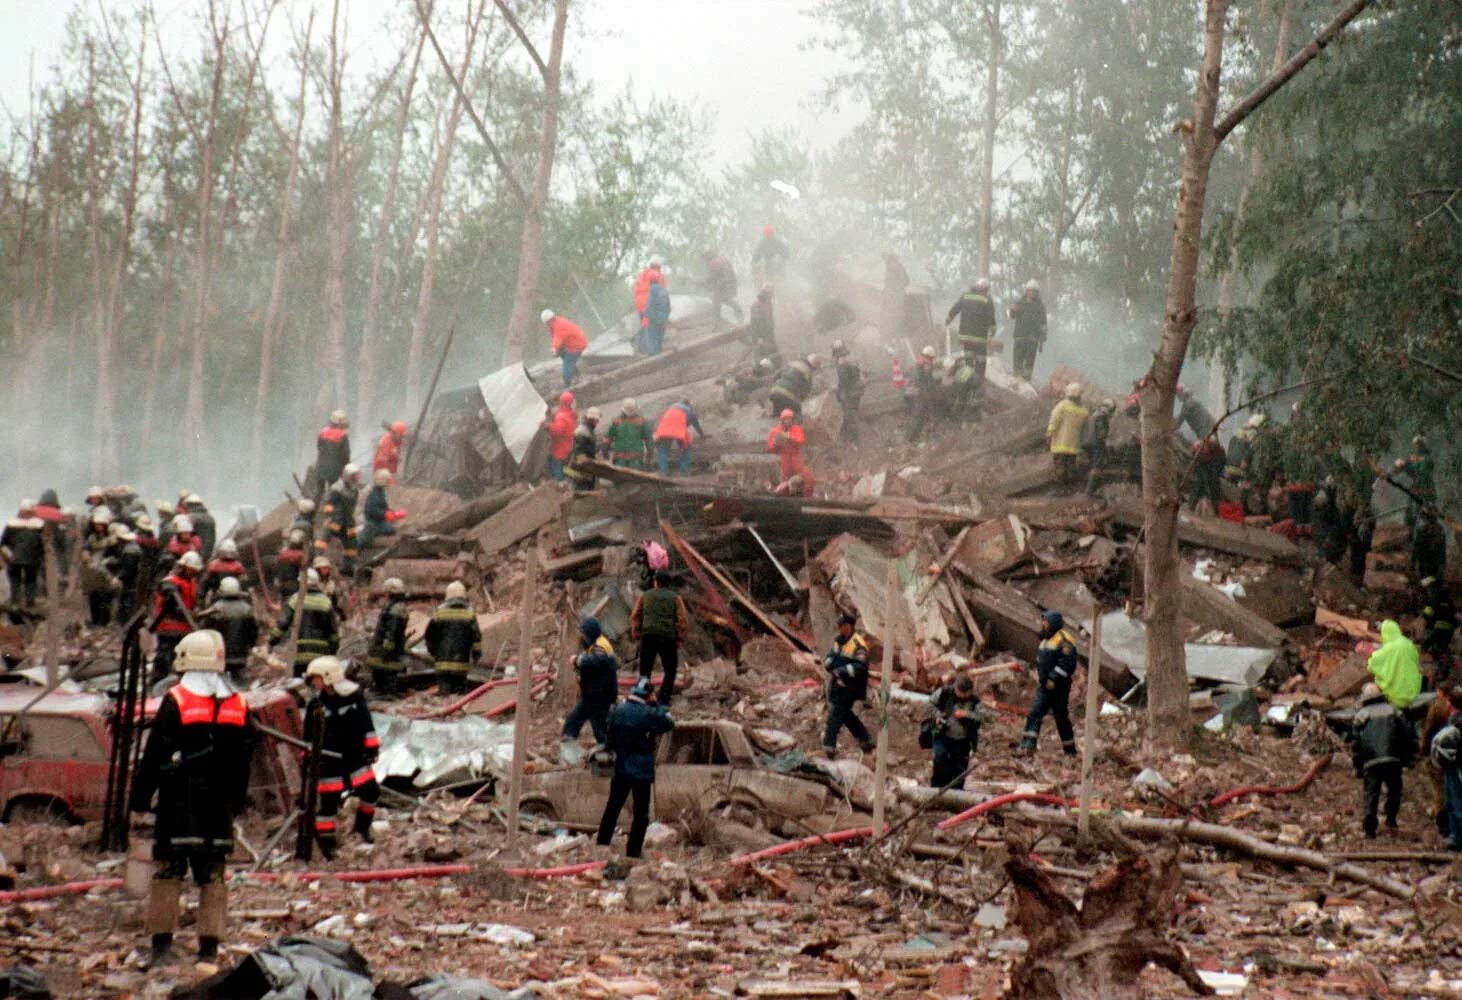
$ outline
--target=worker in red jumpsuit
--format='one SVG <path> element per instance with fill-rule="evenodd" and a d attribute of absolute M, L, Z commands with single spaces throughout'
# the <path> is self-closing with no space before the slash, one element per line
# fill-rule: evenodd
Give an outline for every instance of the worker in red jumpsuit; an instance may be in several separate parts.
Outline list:
<path fill-rule="evenodd" d="M 373 470 L 386 469 L 394 479 L 399 475 L 399 466 L 402 455 L 402 446 L 408 425 L 402 421 L 393 422 L 387 431 L 379 440 L 373 460 Z"/>
<path fill-rule="evenodd" d="M 581 327 L 564 317 L 556 315 L 551 309 L 544 309 L 540 318 L 551 335 L 551 351 L 561 359 L 563 382 L 566 388 L 571 385 L 576 377 L 578 360 L 586 348 L 588 343 L 586 335 Z"/>
<path fill-rule="evenodd" d="M 638 277 L 634 288 L 635 308 L 640 320 L 640 328 L 636 335 L 636 346 L 641 349 L 646 329 L 649 325 L 648 310 L 651 283 L 658 282 L 664 285 L 663 265 L 660 258 L 653 257 L 644 271 Z"/>
<path fill-rule="evenodd" d="M 578 416 L 574 407 L 575 398 L 572 392 L 564 391 L 559 398 L 559 407 L 545 423 L 550 439 L 549 472 L 554 481 L 564 481 L 566 466 L 572 454 L 575 433 L 578 425 Z"/>
<path fill-rule="evenodd" d="M 790 409 L 781 410 L 779 423 L 772 428 L 767 438 L 767 451 L 779 455 L 782 484 L 790 484 L 794 477 L 801 480 L 801 495 L 808 496 L 813 494 L 814 482 L 812 474 L 806 465 L 802 455 L 805 444 L 805 434 L 803 428 L 794 422 L 796 413 Z M 790 488 L 785 490 L 778 487 L 782 494 L 793 492 Z"/>

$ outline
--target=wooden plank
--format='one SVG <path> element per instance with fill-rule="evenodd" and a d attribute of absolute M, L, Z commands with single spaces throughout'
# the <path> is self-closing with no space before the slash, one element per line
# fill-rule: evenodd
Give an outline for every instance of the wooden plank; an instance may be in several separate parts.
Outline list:
<path fill-rule="evenodd" d="M 1180 510 L 1178 514 L 1177 531 L 1180 542 L 1251 558 L 1283 562 L 1299 561 L 1300 551 L 1293 543 L 1279 535 L 1216 518 L 1204 517 Z M 1119 500 L 1110 503 L 1114 522 L 1132 529 L 1141 529 L 1144 522 L 1141 502 L 1134 500 Z"/>
<path fill-rule="evenodd" d="M 467 537 L 478 545 L 484 555 L 493 555 L 560 517 L 561 492 L 556 483 L 549 482 L 540 485 L 509 503 L 506 507 L 469 532 Z"/>
<path fill-rule="evenodd" d="M 1233 634 L 1242 644 L 1265 648 L 1277 648 L 1285 643 L 1288 634 L 1261 616 L 1239 604 L 1217 588 L 1193 577 L 1185 571 L 1182 575 L 1183 607 L 1184 615 L 1192 621 L 1207 628 L 1218 628 Z"/>
<path fill-rule="evenodd" d="M 579 575 L 581 571 L 597 571 L 602 564 L 604 552 L 601 548 L 572 552 L 555 558 L 547 559 L 542 562 L 541 568 L 546 577 L 561 578 Z"/>
<path fill-rule="evenodd" d="M 654 390 L 630 385 L 631 381 L 669 369 L 685 367 L 688 360 L 704 356 L 707 351 L 733 341 L 749 339 L 749 327 L 744 325 L 668 347 L 659 355 L 633 361 L 609 371 L 581 380 L 574 388 L 577 404 L 581 406 L 601 404 L 619 400 L 628 395 L 642 395 Z M 684 382 L 678 373 L 671 373 L 676 376 L 666 387 Z M 637 392 L 627 392 L 626 388 L 639 388 Z"/>

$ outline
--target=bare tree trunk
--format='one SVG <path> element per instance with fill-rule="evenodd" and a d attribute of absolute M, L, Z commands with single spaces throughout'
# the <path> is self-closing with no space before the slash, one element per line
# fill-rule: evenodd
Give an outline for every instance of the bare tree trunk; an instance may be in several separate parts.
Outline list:
<path fill-rule="evenodd" d="M 160 385 L 162 378 L 162 360 L 167 347 L 167 338 L 173 323 L 173 304 L 175 300 L 176 282 L 177 235 L 174 229 L 174 209 L 170 203 L 163 225 L 167 233 L 165 247 L 163 280 L 159 297 L 159 307 L 149 359 L 148 373 L 144 395 L 140 437 L 143 442 L 152 442 L 155 424 Z"/>
<path fill-rule="evenodd" d="M 345 267 L 350 248 L 353 163 L 345 144 L 342 83 L 343 69 L 339 38 L 340 1 L 335 0 L 332 16 L 328 62 L 329 130 L 326 181 L 327 198 L 325 302 L 326 318 L 326 333 L 321 365 L 330 380 L 320 385 L 324 409 L 346 405 L 346 389 L 344 356 L 345 328 Z"/>
<path fill-rule="evenodd" d="M 88 255 L 91 259 L 92 304 L 96 357 L 96 370 L 92 388 L 91 471 L 93 480 L 112 479 L 116 474 L 116 445 L 114 431 L 113 345 L 106 271 L 103 226 L 101 210 L 101 168 L 97 143 L 96 71 L 94 41 L 87 39 L 86 139 L 86 161 L 88 217 Z"/>
<path fill-rule="evenodd" d="M 522 361 L 540 273 L 546 205 L 556 150 L 561 84 L 561 67 L 569 0 L 555 0 L 555 12 L 549 56 L 543 74 L 545 85 L 543 130 L 540 137 L 539 154 L 521 236 L 519 265 L 512 310 L 503 350 L 503 364 Z"/>
<path fill-rule="evenodd" d="M 986 65 L 987 72 L 983 129 L 983 140 L 981 186 L 981 209 L 979 229 L 979 264 L 981 276 L 989 277 L 992 259 L 992 226 L 995 140 L 998 117 L 998 90 L 1002 40 L 1000 20 L 1001 12 L 1001 0 L 990 0 L 986 15 L 989 38 L 989 52 Z"/>

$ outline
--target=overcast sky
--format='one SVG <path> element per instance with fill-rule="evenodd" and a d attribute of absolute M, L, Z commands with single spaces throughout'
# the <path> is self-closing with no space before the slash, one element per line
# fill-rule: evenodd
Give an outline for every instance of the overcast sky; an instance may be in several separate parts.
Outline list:
<path fill-rule="evenodd" d="M 610 94 L 632 81 L 639 96 L 668 96 L 697 103 L 715 113 L 717 151 L 730 160 L 745 152 L 748 134 L 769 126 L 794 127 L 820 146 L 834 138 L 843 124 L 811 107 L 809 99 L 835 64 L 825 53 L 804 51 L 803 46 L 816 32 L 808 12 L 813 0 L 573 0 L 570 14 L 572 63 L 577 73 Z M 0 0 L 0 96 L 13 113 L 24 113 L 32 57 L 37 80 L 46 80 L 58 54 L 69 10 L 104 2 L 115 15 L 134 5 L 125 0 Z M 353 51 L 391 49 L 398 41 L 387 32 L 371 31 L 390 10 L 407 7 L 412 0 L 348 0 Z M 176 36 L 168 45 L 190 46 L 191 16 L 203 8 L 202 0 L 155 0 L 165 36 Z M 330 0 L 284 0 L 288 15 L 302 20 L 312 3 L 327 15 Z"/>

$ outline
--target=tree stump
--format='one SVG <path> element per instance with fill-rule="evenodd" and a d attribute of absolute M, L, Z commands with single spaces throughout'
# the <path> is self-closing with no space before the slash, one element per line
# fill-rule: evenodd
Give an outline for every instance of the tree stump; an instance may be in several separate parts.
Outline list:
<path fill-rule="evenodd" d="M 1137 978 L 1149 962 L 1175 973 L 1198 995 L 1211 995 L 1213 991 L 1203 983 L 1180 946 L 1168 937 L 1181 876 L 1176 849 L 1150 859 L 1145 856 L 1125 858 L 1097 875 L 1087 888 L 1080 909 L 1040 870 L 1019 851 L 1004 864 L 1016 891 L 1015 922 L 1030 945 L 1026 956 L 1014 970 L 1007 1000 L 1119 1000 L 1127 998 L 1141 999 Z"/>

